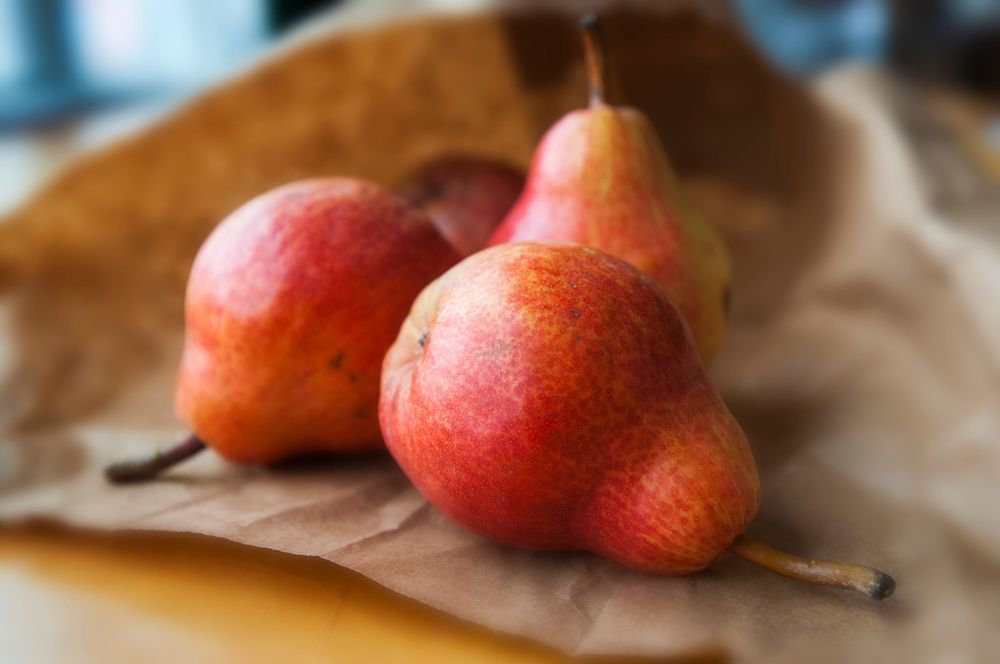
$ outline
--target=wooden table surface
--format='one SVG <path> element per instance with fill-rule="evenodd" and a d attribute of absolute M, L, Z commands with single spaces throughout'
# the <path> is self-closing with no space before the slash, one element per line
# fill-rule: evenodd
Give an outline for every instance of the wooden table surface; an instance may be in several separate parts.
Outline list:
<path fill-rule="evenodd" d="M 490 632 L 393 593 L 356 573 L 316 558 L 287 555 L 201 536 L 158 533 L 97 533 L 41 524 L 0 528 L 0 660 L 6 664 L 54 662 L 231 662 L 243 664 L 258 662 L 514 662 L 549 663 L 573 660 L 535 643 Z M 665 661 L 630 658 L 585 658 L 589 662 Z M 708 656 L 683 661 L 722 661 Z"/>

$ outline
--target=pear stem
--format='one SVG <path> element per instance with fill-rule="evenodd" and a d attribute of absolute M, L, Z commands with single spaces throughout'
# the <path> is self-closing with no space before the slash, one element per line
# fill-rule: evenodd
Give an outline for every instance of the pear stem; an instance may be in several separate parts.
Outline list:
<path fill-rule="evenodd" d="M 193 434 L 183 440 L 167 448 L 157 451 L 153 454 L 112 464 L 105 469 L 105 477 L 109 482 L 117 484 L 147 480 L 179 462 L 196 454 L 206 447 L 205 443 Z"/>
<path fill-rule="evenodd" d="M 892 577 L 885 573 L 873 568 L 859 565 L 806 559 L 779 551 L 757 540 L 741 534 L 729 548 L 729 552 L 778 574 L 798 580 L 816 584 L 859 591 L 879 600 L 889 597 L 895 589 L 896 585 Z"/>
<path fill-rule="evenodd" d="M 590 90 L 590 107 L 604 106 L 606 69 L 605 60 L 605 46 L 597 15 L 592 13 L 584 16 L 579 23 L 582 35 Z"/>

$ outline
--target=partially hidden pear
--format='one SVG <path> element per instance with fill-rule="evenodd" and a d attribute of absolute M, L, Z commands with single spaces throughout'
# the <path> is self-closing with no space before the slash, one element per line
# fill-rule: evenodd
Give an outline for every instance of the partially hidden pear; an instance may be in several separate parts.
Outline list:
<path fill-rule="evenodd" d="M 383 448 L 376 412 L 381 362 L 418 292 L 460 258 L 425 216 L 389 191 L 373 183 L 345 178 L 304 180 L 272 190 L 248 202 L 222 221 L 202 246 L 192 266 L 185 302 L 186 336 L 175 396 L 176 413 L 193 435 L 175 447 L 147 458 L 115 464 L 106 471 L 110 480 L 119 482 L 145 479 L 208 445 L 229 461 L 254 464 L 270 462 L 308 452 L 359 453 Z"/>
<path fill-rule="evenodd" d="M 450 518 L 493 540 L 522 548 L 592 551 L 636 570 L 657 574 L 686 574 L 703 569 L 728 550 L 782 574 L 814 582 L 860 590 L 880 599 L 892 592 L 893 580 L 882 572 L 866 567 L 800 559 L 777 551 L 743 534 L 759 507 L 759 479 L 748 441 L 707 376 L 684 320 L 661 288 L 646 274 L 622 260 L 586 246 L 521 243 L 496 246 L 467 258 L 421 292 L 384 362 L 379 412 L 383 434 L 390 452 L 423 495 Z"/>
<path fill-rule="evenodd" d="M 524 183 L 524 174 L 508 164 L 488 158 L 458 154 L 445 154 L 426 161 L 410 172 L 397 189 L 404 198 L 427 214 L 445 237 L 462 256 L 467 256 L 487 246 L 491 235 L 518 198 Z"/>
<path fill-rule="evenodd" d="M 491 239 L 491 244 L 521 241 L 566 241 L 595 247 L 625 259 L 649 274 L 668 292 L 688 322 L 702 358 L 707 362 L 714 356 L 726 334 L 730 294 L 730 263 L 727 249 L 717 232 L 689 206 L 650 121 L 637 109 L 605 104 L 603 89 L 603 53 L 595 18 L 589 17 L 583 22 L 591 92 L 591 106 L 567 114 L 548 130 L 536 150 L 522 194 Z"/>

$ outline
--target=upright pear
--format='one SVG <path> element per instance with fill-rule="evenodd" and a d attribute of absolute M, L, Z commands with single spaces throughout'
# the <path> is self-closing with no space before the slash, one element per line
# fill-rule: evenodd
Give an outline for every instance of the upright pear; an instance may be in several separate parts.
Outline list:
<path fill-rule="evenodd" d="M 872 568 L 800 559 L 777 551 L 743 535 L 759 506 L 759 480 L 748 442 L 706 374 L 688 330 L 677 309 L 654 280 L 621 259 L 585 246 L 522 243 L 497 246 L 467 258 L 423 290 L 384 361 L 379 416 L 388 449 L 416 486 L 441 511 L 472 530 L 500 542 L 520 547 L 589 550 L 635 569 L 656 574 L 685 574 L 703 569 L 727 549 L 779 573 L 814 582 L 860 590 L 880 599 L 892 592 L 893 581 Z"/>
<path fill-rule="evenodd" d="M 730 295 L 730 264 L 726 247 L 716 231 L 688 205 L 650 121 L 638 109 L 609 105 L 604 101 L 602 51 L 595 18 L 590 17 L 583 22 L 588 68 L 591 80 L 590 107 L 571 112 L 556 123 L 544 136 L 536 151 L 520 198 L 491 238 L 491 244 L 521 241 L 557 241 L 578 243 L 598 248 L 627 260 L 654 278 L 671 296 L 689 324 L 703 361 L 711 360 L 725 337 Z"/>
<path fill-rule="evenodd" d="M 177 446 L 148 458 L 110 466 L 107 475 L 113 481 L 142 480 L 208 445 L 227 460 L 243 463 L 265 463 L 308 452 L 354 453 L 382 449 L 377 410 L 381 361 L 420 289 L 460 259 L 428 219 L 394 194 L 373 183 L 345 178 L 326 178 L 296 182 L 265 193 L 237 209 L 217 227 L 202 246 L 193 264 L 186 295 L 186 337 L 175 396 L 175 410 L 193 434 Z"/>

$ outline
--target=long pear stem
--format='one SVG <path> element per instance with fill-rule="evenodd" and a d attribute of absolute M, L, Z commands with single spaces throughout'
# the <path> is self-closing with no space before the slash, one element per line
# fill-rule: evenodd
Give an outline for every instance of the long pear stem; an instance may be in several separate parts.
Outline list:
<path fill-rule="evenodd" d="M 605 97 L 605 80 L 606 76 L 605 61 L 605 49 L 603 37 L 601 32 L 598 18 L 596 14 L 587 14 L 581 19 L 579 24 L 581 29 L 590 89 L 590 107 L 603 106 Z"/>
<path fill-rule="evenodd" d="M 205 443 L 193 434 L 172 446 L 162 450 L 157 451 L 151 455 L 112 464 L 105 469 L 105 476 L 108 481 L 116 484 L 142 481 L 153 477 L 177 463 L 198 453 L 206 447 Z"/>
<path fill-rule="evenodd" d="M 798 580 L 816 584 L 859 591 L 879 600 L 889 597 L 895 589 L 896 585 L 892 577 L 885 573 L 876 569 L 859 565 L 806 559 L 776 550 L 768 545 L 750 538 L 741 534 L 728 549 L 734 554 L 778 574 Z"/>

